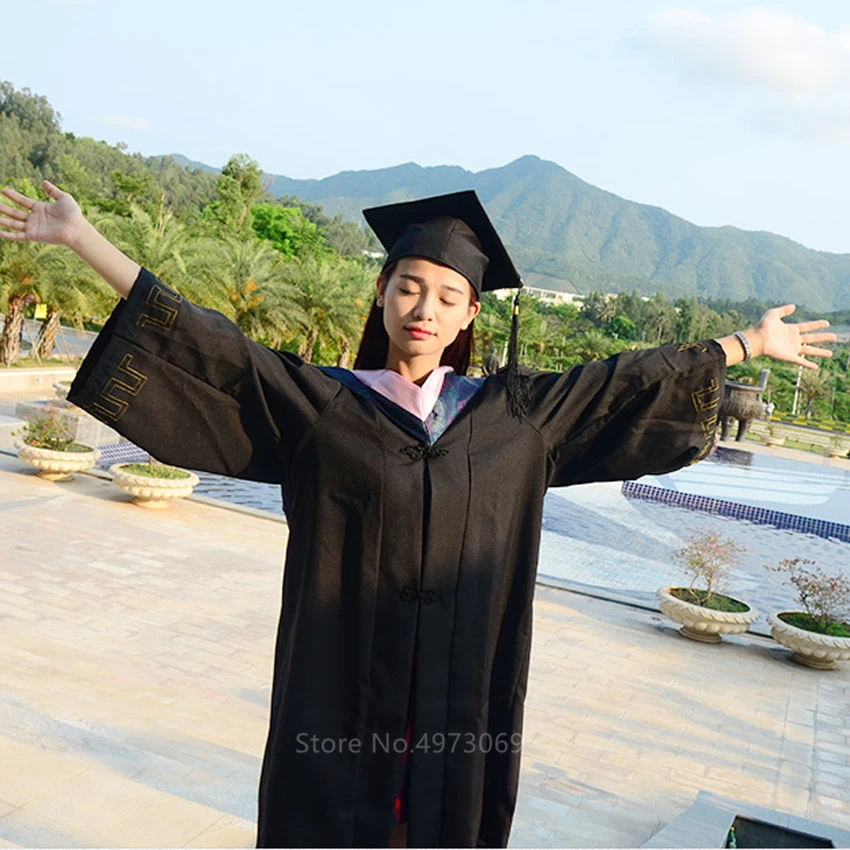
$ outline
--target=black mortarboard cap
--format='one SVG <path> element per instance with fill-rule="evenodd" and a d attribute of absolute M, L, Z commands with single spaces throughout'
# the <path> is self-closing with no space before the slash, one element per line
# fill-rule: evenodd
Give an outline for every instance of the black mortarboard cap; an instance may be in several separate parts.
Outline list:
<path fill-rule="evenodd" d="M 388 253 L 384 267 L 404 257 L 421 257 L 449 267 L 466 277 L 480 298 L 482 292 L 505 288 L 522 288 L 523 281 L 474 190 L 459 192 L 365 209 L 362 214 Z M 507 386 L 508 409 L 512 415 L 520 417 L 527 412 L 530 397 L 528 383 L 518 371 L 518 336 L 519 290 L 514 300 L 508 355 Z"/>
<path fill-rule="evenodd" d="M 469 190 L 434 197 L 371 208 L 363 211 L 364 217 L 388 253 L 385 266 L 404 257 L 421 257 L 448 266 L 466 277 L 479 295 L 485 291 L 522 286 L 521 278 L 474 190 Z"/>

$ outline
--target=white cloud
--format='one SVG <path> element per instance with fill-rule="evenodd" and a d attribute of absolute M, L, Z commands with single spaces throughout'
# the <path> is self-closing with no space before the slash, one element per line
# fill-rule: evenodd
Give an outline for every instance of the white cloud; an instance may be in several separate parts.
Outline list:
<path fill-rule="evenodd" d="M 149 132 L 150 128 L 147 121 L 142 118 L 133 118 L 121 115 L 108 115 L 103 118 L 103 123 L 109 126 L 141 133 Z"/>
<path fill-rule="evenodd" d="M 654 54 L 671 59 L 686 79 L 707 81 L 749 91 L 749 121 L 766 131 L 821 141 L 850 143 L 850 27 L 828 30 L 802 18 L 764 7 L 750 7 L 734 13 L 712 14 L 693 9 L 669 9 L 650 17 L 641 40 L 642 46 Z"/>
<path fill-rule="evenodd" d="M 691 9 L 669 9 L 649 18 L 643 41 L 654 51 L 671 56 L 685 69 L 722 81 L 763 87 L 778 93 L 802 97 L 839 91 L 850 92 L 850 27 L 830 31 L 804 19 L 764 7 L 751 7 L 735 13 L 714 15 Z"/>

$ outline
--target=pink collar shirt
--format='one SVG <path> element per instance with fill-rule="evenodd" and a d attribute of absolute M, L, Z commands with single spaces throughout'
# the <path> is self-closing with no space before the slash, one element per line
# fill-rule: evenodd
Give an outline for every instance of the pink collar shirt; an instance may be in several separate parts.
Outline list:
<path fill-rule="evenodd" d="M 454 370 L 449 366 L 441 366 L 431 372 L 421 387 L 409 381 L 391 369 L 365 370 L 353 370 L 352 374 L 363 383 L 387 398 L 424 422 L 432 412 L 441 393 L 445 375 Z"/>

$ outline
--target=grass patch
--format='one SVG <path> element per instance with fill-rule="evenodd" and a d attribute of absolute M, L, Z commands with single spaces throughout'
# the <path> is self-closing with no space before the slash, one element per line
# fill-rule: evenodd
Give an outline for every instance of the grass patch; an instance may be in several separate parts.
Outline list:
<path fill-rule="evenodd" d="M 670 593 L 676 598 L 686 602 L 713 610 L 737 613 L 749 612 L 750 607 L 740 601 L 724 595 L 714 593 L 706 603 L 707 591 L 703 590 L 691 590 L 687 588 L 671 588 Z"/>
<path fill-rule="evenodd" d="M 850 625 L 843 623 L 832 623 L 826 626 L 807 613 L 803 612 L 780 613 L 779 619 L 791 625 L 804 630 L 826 635 L 830 636 L 850 638 Z"/>
<path fill-rule="evenodd" d="M 190 473 L 176 468 L 160 464 L 154 464 L 151 468 L 148 464 L 136 463 L 124 464 L 121 468 L 130 473 L 140 475 L 157 478 L 172 479 L 182 479 L 190 477 Z"/>

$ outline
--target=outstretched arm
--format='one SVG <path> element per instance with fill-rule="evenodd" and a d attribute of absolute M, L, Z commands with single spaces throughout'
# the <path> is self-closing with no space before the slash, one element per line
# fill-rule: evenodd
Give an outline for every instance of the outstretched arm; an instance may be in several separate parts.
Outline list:
<path fill-rule="evenodd" d="M 751 345 L 753 357 L 766 356 L 795 363 L 811 369 L 818 369 L 817 364 L 804 359 L 803 355 L 818 357 L 832 357 L 832 352 L 828 349 L 815 347 L 812 343 L 829 342 L 837 340 L 835 333 L 816 333 L 816 331 L 829 327 L 829 322 L 825 320 L 786 324 L 782 319 L 792 314 L 796 308 L 793 303 L 767 310 L 756 325 L 743 331 Z M 724 348 L 727 366 L 734 365 L 743 361 L 745 357 L 743 345 L 734 334 L 715 340 Z"/>
<path fill-rule="evenodd" d="M 0 190 L 15 206 L 0 202 L 0 238 L 10 241 L 30 241 L 64 245 L 72 250 L 118 292 L 122 298 L 127 299 L 140 271 L 140 265 L 125 255 L 104 237 L 86 220 L 74 198 L 48 181 L 43 181 L 42 188 L 54 202 L 39 202 L 9 188 Z"/>

